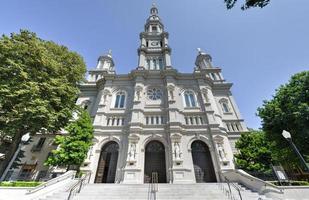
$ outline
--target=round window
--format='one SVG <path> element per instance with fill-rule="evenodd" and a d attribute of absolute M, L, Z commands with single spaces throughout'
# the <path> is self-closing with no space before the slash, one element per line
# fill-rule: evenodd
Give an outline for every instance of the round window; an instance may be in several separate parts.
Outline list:
<path fill-rule="evenodd" d="M 147 94 L 149 99 L 154 100 L 156 100 L 161 99 L 162 95 L 162 91 L 161 90 L 156 88 L 151 88 L 153 89 L 148 89 Z"/>

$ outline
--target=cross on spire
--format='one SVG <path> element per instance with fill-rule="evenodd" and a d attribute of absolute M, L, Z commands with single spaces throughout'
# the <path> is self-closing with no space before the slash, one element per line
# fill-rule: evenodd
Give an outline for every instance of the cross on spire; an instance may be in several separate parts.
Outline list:
<path fill-rule="evenodd" d="M 158 14 L 158 10 L 155 3 L 154 4 L 153 2 L 152 7 L 150 10 L 150 14 L 153 15 L 157 15 Z"/>

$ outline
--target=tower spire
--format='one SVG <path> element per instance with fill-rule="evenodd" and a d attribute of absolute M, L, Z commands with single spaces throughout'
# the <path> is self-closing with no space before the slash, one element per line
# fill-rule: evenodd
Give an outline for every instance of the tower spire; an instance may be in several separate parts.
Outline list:
<path fill-rule="evenodd" d="M 204 52 L 201 48 L 197 48 L 198 54 L 196 58 L 196 60 L 195 65 L 200 69 L 212 68 L 212 57 L 208 54 Z"/>
<path fill-rule="evenodd" d="M 157 70 L 163 70 L 167 68 L 171 68 L 171 60 L 170 56 L 171 50 L 168 45 L 168 33 L 164 31 L 164 26 L 158 14 L 158 10 L 154 2 L 150 10 L 150 15 L 147 19 L 144 28 L 144 32 L 140 33 L 141 44 L 138 50 L 139 60 L 138 69 Z"/>

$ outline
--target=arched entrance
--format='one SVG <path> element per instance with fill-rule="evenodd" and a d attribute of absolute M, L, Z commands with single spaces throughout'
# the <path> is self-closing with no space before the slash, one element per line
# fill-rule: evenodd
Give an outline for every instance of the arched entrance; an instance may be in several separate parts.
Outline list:
<path fill-rule="evenodd" d="M 194 141 L 191 145 L 193 163 L 194 167 L 194 171 L 197 183 L 210 182 L 216 182 L 216 178 L 214 169 L 209 149 L 207 145 L 204 142 L 200 141 Z"/>
<path fill-rule="evenodd" d="M 104 145 L 101 151 L 100 157 L 99 159 L 98 166 L 96 174 L 95 183 L 114 183 L 115 179 L 117 164 L 119 150 L 119 146 L 116 142 L 112 141 Z"/>
<path fill-rule="evenodd" d="M 158 182 L 161 183 L 167 183 L 166 172 L 165 149 L 164 146 L 161 142 L 157 141 L 151 141 L 146 145 L 145 150 L 145 158 L 144 181 L 145 183 L 149 183 L 151 179 L 151 176 L 153 172 L 157 172 L 158 174 Z"/>

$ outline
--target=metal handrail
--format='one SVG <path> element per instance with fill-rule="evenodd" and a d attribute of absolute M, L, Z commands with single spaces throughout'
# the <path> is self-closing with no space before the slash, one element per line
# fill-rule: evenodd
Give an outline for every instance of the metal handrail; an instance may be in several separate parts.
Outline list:
<path fill-rule="evenodd" d="M 226 182 L 227 182 L 228 186 L 231 199 L 232 199 L 232 194 L 231 185 L 237 190 L 240 200 L 242 200 L 242 196 L 240 190 L 240 189 L 237 185 L 232 182 L 230 182 L 230 180 L 228 178 L 224 177 Z"/>
<path fill-rule="evenodd" d="M 156 194 L 158 191 L 158 173 L 156 172 L 152 172 L 151 177 L 150 183 L 149 185 L 148 200 L 156 200 Z"/>
<path fill-rule="evenodd" d="M 34 193 L 47 187 L 55 184 L 61 181 L 68 179 L 74 179 L 74 177 L 76 173 L 76 171 L 67 171 L 67 172 L 55 178 L 49 180 L 32 189 L 28 190 L 27 194 L 29 194 Z"/>
<path fill-rule="evenodd" d="M 71 200 L 76 193 L 80 193 L 80 192 L 82 188 L 86 183 L 86 179 L 87 179 L 87 183 L 89 183 L 91 175 L 91 172 L 90 171 L 88 172 L 81 177 L 76 184 L 75 184 L 70 188 L 69 193 L 67 200 Z"/>

